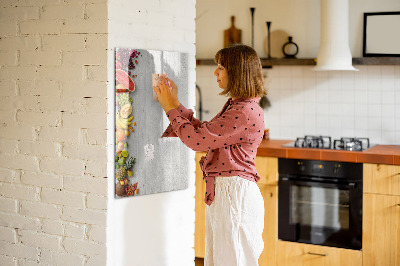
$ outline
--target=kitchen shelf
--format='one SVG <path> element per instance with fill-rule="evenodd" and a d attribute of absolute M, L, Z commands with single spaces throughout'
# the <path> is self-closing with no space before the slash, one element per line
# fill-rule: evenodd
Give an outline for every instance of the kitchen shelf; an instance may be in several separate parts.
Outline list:
<path fill-rule="evenodd" d="M 353 61 L 353 65 L 400 65 L 400 57 L 362 57 L 360 58 L 353 58 L 352 63 Z"/>
<path fill-rule="evenodd" d="M 267 68 L 278 65 L 316 65 L 316 59 L 312 58 L 274 58 L 270 59 L 264 58 L 260 58 L 262 66 Z M 352 61 L 353 65 L 400 65 L 400 57 L 363 57 L 359 58 L 353 58 Z M 196 65 L 216 65 L 213 59 L 196 59 Z"/>

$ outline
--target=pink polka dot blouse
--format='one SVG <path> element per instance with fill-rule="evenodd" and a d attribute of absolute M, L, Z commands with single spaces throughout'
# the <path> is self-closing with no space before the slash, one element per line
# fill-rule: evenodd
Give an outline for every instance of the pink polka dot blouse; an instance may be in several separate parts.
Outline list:
<path fill-rule="evenodd" d="M 166 113 L 171 123 L 165 131 L 162 137 L 179 137 L 185 145 L 195 151 L 207 151 L 207 155 L 202 157 L 200 161 L 200 166 L 203 172 L 203 178 L 206 183 L 205 203 L 209 205 L 213 202 L 215 194 L 214 187 L 215 176 L 239 176 L 251 181 L 256 182 L 260 179 L 254 160 L 256 156 L 257 149 L 262 141 L 265 128 L 263 110 L 258 104 L 260 97 L 244 99 L 228 99 L 220 113 L 219 113 L 209 122 L 203 122 L 193 117 L 193 111 L 187 109 L 181 104 L 178 109 L 173 109 Z"/>

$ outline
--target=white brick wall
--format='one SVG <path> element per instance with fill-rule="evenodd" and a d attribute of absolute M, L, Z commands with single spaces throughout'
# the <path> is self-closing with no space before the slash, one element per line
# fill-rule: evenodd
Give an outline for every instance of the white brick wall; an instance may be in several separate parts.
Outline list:
<path fill-rule="evenodd" d="M 187 107 L 192 107 L 194 102 L 195 62 L 194 32 L 195 0 L 111 2 L 104 0 L 19 0 L 17 4 L 12 0 L 2 0 L 0 4 L 0 97 L 0 236 L 0 265 L 105 265 L 107 260 L 111 266 L 120 261 L 115 259 L 113 251 L 106 250 L 106 244 L 114 247 L 129 246 L 119 235 L 111 240 L 106 238 L 108 206 L 113 206 L 112 215 L 117 211 L 121 217 L 125 217 L 124 209 L 112 203 L 114 190 L 113 186 L 107 190 L 107 177 L 106 149 L 112 152 L 112 134 L 107 134 L 114 123 L 107 124 L 106 118 L 113 120 L 113 108 L 107 110 L 107 97 L 113 107 L 113 93 L 107 95 L 107 81 L 113 70 L 113 48 L 117 45 L 149 49 L 172 50 L 190 53 L 191 104 Z M 194 173 L 188 190 L 147 197 L 134 203 L 139 207 L 146 206 L 161 210 L 167 208 L 171 211 L 157 222 L 156 228 L 162 228 L 167 224 L 166 232 L 185 246 L 169 245 L 155 235 L 156 257 L 151 251 L 141 252 L 139 246 L 135 249 L 138 263 L 144 265 L 190 265 L 193 261 L 194 251 L 188 243 L 193 243 L 194 217 Z M 141 210 L 143 215 L 134 221 L 148 225 L 153 219 L 153 215 L 147 216 L 147 208 Z M 114 35 L 112 45 L 108 44 L 110 31 Z M 108 21 L 108 10 L 113 14 L 113 22 Z M 167 248 L 169 254 L 179 254 L 179 256 L 169 256 L 163 253 Z M 173 208 L 182 202 L 187 204 L 178 209 Z M 106 260 L 106 254 L 112 254 L 113 258 Z M 184 222 L 185 226 L 172 226 Z M 112 81 L 108 88 L 113 91 Z M 194 163 L 189 166 L 194 171 Z M 154 228 L 148 228 L 150 234 Z M 113 166 L 110 171 L 113 176 Z"/>
<path fill-rule="evenodd" d="M 22 0 L 1 0 L 0 5 L 0 190 L 0 265 L 94 265 L 106 265 L 105 235 L 106 229 L 107 197 L 106 161 L 107 67 L 107 0 Z"/>

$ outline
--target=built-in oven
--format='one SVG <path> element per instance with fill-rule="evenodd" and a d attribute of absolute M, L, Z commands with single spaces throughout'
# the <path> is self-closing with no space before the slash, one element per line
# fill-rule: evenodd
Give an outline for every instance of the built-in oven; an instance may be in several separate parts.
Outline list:
<path fill-rule="evenodd" d="M 362 246 L 362 177 L 363 171 L 362 164 L 356 163 L 310 160 L 287 159 L 281 158 L 278 161 L 279 182 L 278 205 L 278 238 L 282 240 L 328 246 L 360 250 Z"/>

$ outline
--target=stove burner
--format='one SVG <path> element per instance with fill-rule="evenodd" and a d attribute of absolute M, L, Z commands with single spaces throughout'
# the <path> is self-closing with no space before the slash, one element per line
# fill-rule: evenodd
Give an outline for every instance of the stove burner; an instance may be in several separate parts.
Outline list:
<path fill-rule="evenodd" d="M 293 142 L 283 145 L 287 147 L 308 148 L 326 149 L 330 149 L 350 151 L 363 151 L 371 147 L 370 143 L 368 138 L 355 138 L 343 137 L 339 139 L 333 141 L 333 144 L 331 141 L 331 137 L 327 136 L 318 136 L 306 135 L 305 137 L 301 137 L 297 138 L 295 142 Z"/>
<path fill-rule="evenodd" d="M 334 143 L 333 148 L 336 149 L 354 151 L 362 151 L 369 148 L 370 146 L 369 139 L 367 138 L 342 138 L 339 140 L 334 140 Z"/>
<path fill-rule="evenodd" d="M 297 138 L 295 143 L 294 145 L 295 147 L 312 148 L 320 148 L 327 149 L 331 148 L 331 137 L 325 136 L 315 136 L 307 135 L 303 138 Z"/>

